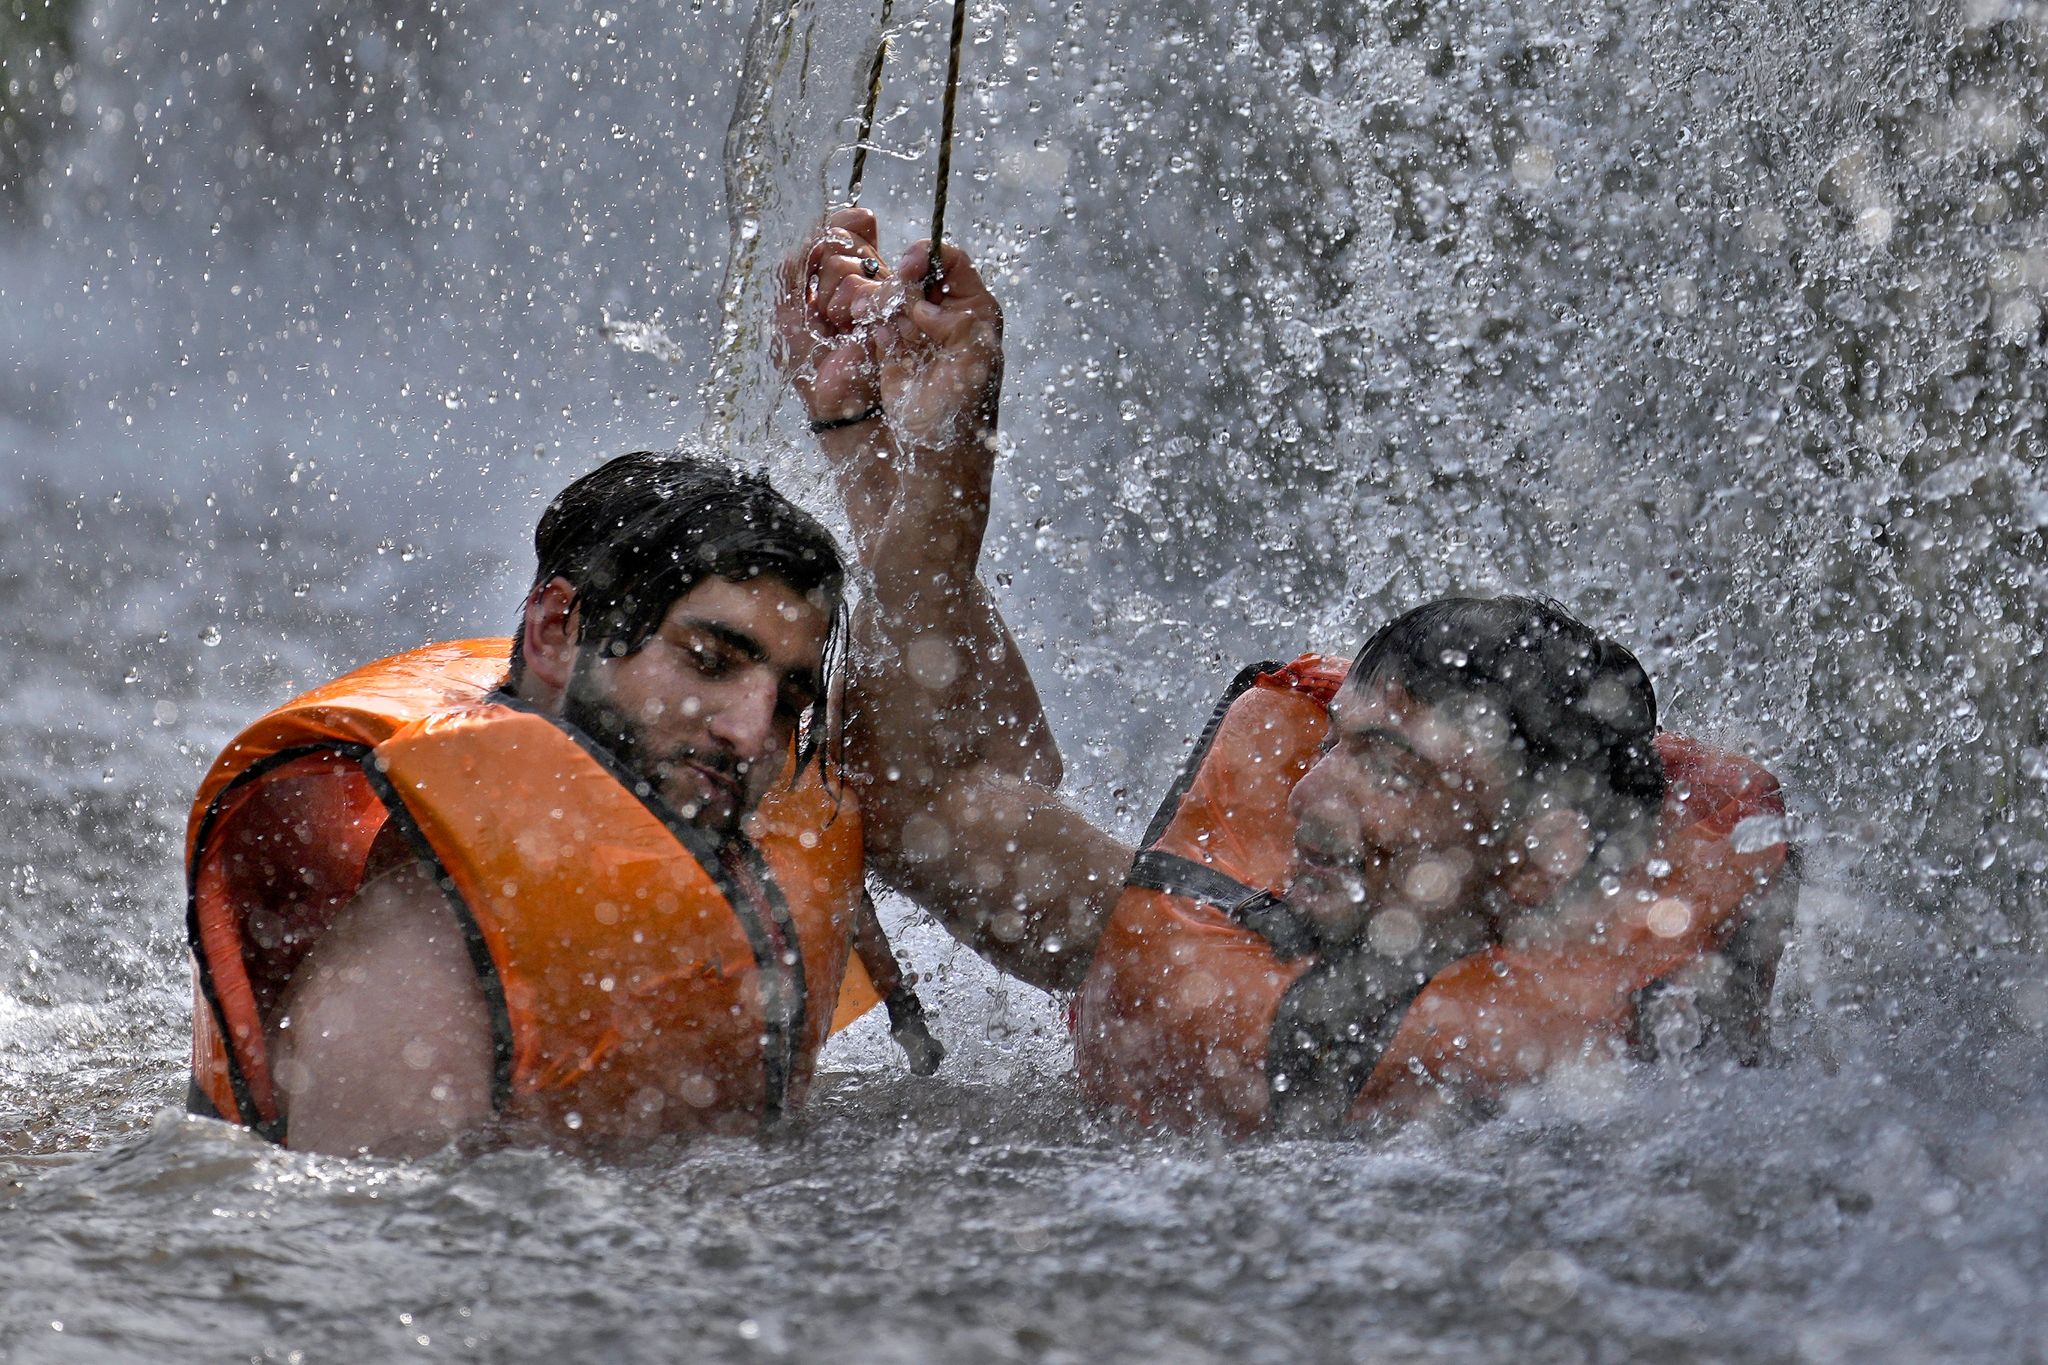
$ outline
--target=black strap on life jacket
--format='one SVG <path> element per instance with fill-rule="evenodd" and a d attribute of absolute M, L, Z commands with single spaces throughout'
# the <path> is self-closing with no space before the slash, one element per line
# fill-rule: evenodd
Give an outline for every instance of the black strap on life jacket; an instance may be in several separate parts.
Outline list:
<path fill-rule="evenodd" d="M 1215 705 L 1205 727 L 1158 808 L 1139 846 L 1148 850 L 1161 839 L 1207 758 L 1227 713 L 1238 697 L 1254 685 L 1259 677 L 1276 672 L 1285 666 L 1277 662 L 1265 661 L 1247 666 L 1235 676 Z"/>
<path fill-rule="evenodd" d="M 1401 969 L 1363 942 L 1336 951 L 1313 965 L 1289 987 L 1274 1015 L 1267 1058 L 1270 1115 L 1277 1128 L 1292 1133 L 1323 1133 L 1342 1128 L 1356 1099 L 1380 1062 L 1414 999 L 1427 983 L 1419 972 Z"/>
<path fill-rule="evenodd" d="M 1280 960 L 1299 958 L 1314 949 L 1315 943 L 1304 922 L 1284 901 L 1261 888 L 1251 887 L 1215 869 L 1157 848 L 1207 759 L 1230 707 L 1263 676 L 1279 671 L 1284 665 L 1264 660 L 1242 669 L 1225 689 L 1186 761 L 1157 809 L 1126 880 L 1126 885 L 1183 897 L 1212 906 L 1267 940 Z"/>
<path fill-rule="evenodd" d="M 1264 889 L 1251 887 L 1213 868 L 1161 850 L 1148 848 L 1138 855 L 1125 884 L 1183 897 L 1214 907 L 1265 939 L 1281 961 L 1296 959 L 1313 951 L 1317 944 L 1306 922 L 1288 903 Z"/>
<path fill-rule="evenodd" d="M 891 1036 L 905 1053 L 912 1073 L 919 1076 L 935 1075 L 945 1055 L 945 1048 L 929 1031 L 925 1011 L 909 977 L 898 964 L 871 896 L 864 887 L 854 916 L 853 950 L 884 1005 L 889 1019 Z"/>

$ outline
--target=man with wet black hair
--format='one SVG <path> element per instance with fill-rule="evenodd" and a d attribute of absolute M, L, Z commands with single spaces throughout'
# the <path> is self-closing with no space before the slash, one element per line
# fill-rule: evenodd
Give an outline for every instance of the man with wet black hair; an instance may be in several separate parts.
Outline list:
<path fill-rule="evenodd" d="M 1615 883 L 1642 862 L 1655 838 L 1667 786 L 1655 744 L 1657 705 L 1651 682 L 1633 654 L 1544 598 L 1443 598 L 1411 610 L 1379 629 L 1356 656 L 1328 709 L 1329 731 L 1320 757 L 1291 790 L 1294 854 L 1284 897 L 1253 923 L 1286 958 L 1314 952 L 1318 959 L 1281 999 L 1271 1031 L 1268 1071 L 1288 1079 L 1267 1096 L 1272 1121 L 1294 1131 L 1323 1131 L 1343 1122 L 1389 1041 L 1363 1021 L 1395 1022 L 1398 1010 L 1438 973 L 1490 945 L 1569 935 L 1575 910 L 1601 906 L 1600 879 Z"/>
<path fill-rule="evenodd" d="M 1330 743 L 1291 790 L 1294 860 L 1282 896 L 1161 887 L 1200 899 L 1235 898 L 1232 920 L 1271 939 L 1271 961 L 1317 960 L 1275 1034 L 1276 1119 L 1308 1128 L 1341 1120 L 1361 1078 L 1342 1057 L 1381 1002 L 1408 998 L 1439 969 L 1491 943 L 1599 938 L 1602 885 L 1641 862 L 1655 838 L 1665 795 L 1652 686 L 1634 656 L 1546 600 L 1510 597 L 1427 603 L 1375 633 L 1329 707 Z M 1150 887 L 1144 860 L 1057 797 L 1059 764 L 1021 664 L 975 575 L 993 468 L 995 392 L 1000 383 L 1000 312 L 986 299 L 978 364 L 925 365 L 878 255 L 873 216 L 855 209 L 838 215 L 785 277 L 781 348 L 847 494 L 855 542 L 876 588 L 859 621 L 853 774 L 872 821 L 876 869 L 997 966 L 1050 990 L 1076 990 L 1098 965 L 1098 944 L 1128 888 Z M 980 421 L 981 440 L 942 440 L 921 451 L 883 418 L 908 409 L 932 423 Z M 921 405 L 877 403 L 869 395 L 907 372 L 925 376 Z M 926 262 L 914 247 L 903 276 L 920 279 Z M 1290 1085 L 1288 1066 L 1332 1080 Z M 961 258 L 948 269 L 985 294 Z"/>
<path fill-rule="evenodd" d="M 1640 861 L 1652 840 L 1665 798 L 1664 774 L 1655 746 L 1657 707 L 1651 682 L 1632 652 L 1595 632 L 1549 599 L 1506 596 L 1489 599 L 1449 597 L 1421 605 L 1380 628 L 1360 651 L 1332 708 L 1333 720 L 1365 698 L 1397 698 L 1403 709 L 1426 708 L 1490 766 L 1491 805 L 1482 818 L 1497 828 L 1519 830 L 1526 848 L 1506 850 L 1495 891 L 1504 899 L 1491 915 L 1498 922 L 1512 903 L 1542 904 L 1603 874 L 1619 875 Z M 1337 851 L 1333 858 L 1299 857 L 1289 904 L 1322 924 L 1315 937 L 1326 942 L 1354 939 L 1367 908 L 1389 904 L 1389 887 L 1367 885 L 1352 849 L 1363 841 L 1352 828 L 1359 796 L 1343 787 L 1323 793 L 1320 764 L 1295 787 L 1298 849 Z M 1335 752 L 1344 737 L 1340 723 L 1329 744 Z M 1556 884 L 1554 876 L 1567 868 L 1572 880 Z"/>
<path fill-rule="evenodd" d="M 193 926 L 203 1000 L 195 1022 L 195 1104 L 314 1151 L 402 1153 L 429 1149 L 500 1116 L 533 1120 L 549 1136 L 643 1137 L 733 1122 L 792 1102 L 831 1015 L 860 884 L 858 817 L 823 764 L 829 694 L 845 637 L 844 570 L 831 534 L 762 479 L 706 458 L 633 452 L 580 477 L 550 504 L 535 533 L 537 568 L 506 663 L 502 642 L 450 642 L 366 666 L 258 721 L 221 756 L 194 809 Z M 684 1056 L 731 1014 L 742 1041 Z M 750 833 L 748 822 L 783 777 L 775 821 Z"/>
<path fill-rule="evenodd" d="M 844 572 L 836 542 L 822 525 L 773 489 L 766 478 L 698 457 L 637 452 L 616 458 L 569 485 L 546 509 L 535 532 L 536 569 L 524 617 L 539 607 L 548 620 L 574 620 L 575 659 L 559 689 L 546 676 L 529 679 L 526 659 L 530 631 L 524 618 L 513 638 L 506 692 L 549 706 L 558 690 L 561 714 L 601 741 L 624 763 L 666 787 L 686 780 L 690 763 L 709 770 L 725 785 L 754 786 L 765 776 L 747 756 L 716 742 L 663 750 L 651 734 L 676 705 L 659 696 L 640 701 L 638 713 L 623 708 L 606 682 L 603 662 L 637 656 L 656 636 L 668 615 L 706 579 L 736 584 L 776 582 L 826 613 L 827 628 L 817 668 L 799 676 L 796 690 L 777 705 L 802 719 L 797 755 L 799 768 L 818 756 L 827 726 L 826 707 L 811 703 L 830 694 L 845 639 Z M 754 801 L 710 803 L 685 790 L 681 804 L 687 818 L 708 811 L 730 826 Z"/>

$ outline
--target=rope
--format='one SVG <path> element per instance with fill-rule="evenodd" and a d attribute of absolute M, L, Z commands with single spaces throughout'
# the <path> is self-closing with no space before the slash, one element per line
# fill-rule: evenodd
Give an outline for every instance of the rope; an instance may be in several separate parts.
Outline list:
<path fill-rule="evenodd" d="M 930 261 L 922 289 L 928 294 L 939 282 L 941 274 L 939 262 L 942 243 L 955 118 L 955 112 L 967 0 L 954 0 L 950 41 L 948 74 L 945 93 L 930 242 Z"/>
<path fill-rule="evenodd" d="M 888 28 L 893 0 L 883 0 L 880 18 L 880 36 L 871 65 L 867 91 L 858 131 L 847 193 L 847 203 L 858 204 L 868 150 L 881 91 L 885 63 L 889 47 Z"/>

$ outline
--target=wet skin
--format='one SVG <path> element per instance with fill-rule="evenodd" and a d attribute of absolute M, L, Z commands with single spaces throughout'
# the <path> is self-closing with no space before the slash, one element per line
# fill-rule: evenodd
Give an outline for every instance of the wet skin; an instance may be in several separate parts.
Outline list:
<path fill-rule="evenodd" d="M 1365 689 L 1347 684 L 1333 700 L 1324 752 L 1290 794 L 1297 832 L 1287 900 L 1311 922 L 1324 946 L 1347 944 L 1366 932 L 1391 935 L 1384 947 L 1399 957 L 1416 937 L 1456 936 L 1477 917 L 1487 920 L 1496 933 L 1532 922 L 1527 912 L 1546 906 L 1581 869 L 1594 846 L 1582 812 L 1527 788 L 1515 748 L 1478 697 L 1469 711 L 1420 703 L 1396 682 L 1382 680 Z"/>
<path fill-rule="evenodd" d="M 780 774 L 797 726 L 818 697 L 820 661 L 830 625 L 828 613 L 778 579 L 763 578 L 741 583 L 710 577 L 673 603 L 656 632 L 636 652 L 619 658 L 595 647 L 577 651 L 561 711 L 648 780 L 684 818 L 722 834 L 731 835 Z"/>
<path fill-rule="evenodd" d="M 1326 748 L 1289 797 L 1297 829 L 1288 900 L 1314 927 L 1323 944 L 1335 946 L 1358 938 L 1374 915 L 1396 910 L 1413 917 L 1389 919 L 1387 929 L 1398 937 L 1427 932 L 1447 918 L 1483 909 L 1488 893 L 1509 871 L 1500 830 L 1513 784 L 1513 753 L 1504 745 L 1416 700 L 1396 683 L 1382 682 L 1365 689 L 1346 685 L 1332 702 Z"/>
<path fill-rule="evenodd" d="M 268 1034 L 296 1148 L 335 1153 L 420 1154 L 492 1122 L 493 1037 L 490 1017 L 464 938 L 432 876 L 410 859 L 366 883 L 296 972 Z M 540 709 L 584 722 L 686 817 L 724 836 L 732 833 L 780 775 L 797 723 L 815 700 L 829 617 L 825 611 L 773 577 L 738 583 L 712 577 L 673 603 L 655 634 L 631 655 L 613 656 L 579 646 L 573 590 L 559 578 L 535 591 L 526 608 L 521 696 Z"/>

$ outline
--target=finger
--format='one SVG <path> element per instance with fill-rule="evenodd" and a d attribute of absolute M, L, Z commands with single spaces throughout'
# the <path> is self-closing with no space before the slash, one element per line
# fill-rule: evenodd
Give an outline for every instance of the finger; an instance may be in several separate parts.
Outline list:
<path fill-rule="evenodd" d="M 904 312 L 917 332 L 942 349 L 955 349 L 968 344 L 1000 353 L 1000 314 L 991 315 L 967 308 L 937 304 L 926 299 L 912 300 Z"/>
<path fill-rule="evenodd" d="M 858 248 L 827 249 L 822 243 L 816 259 L 810 300 L 819 326 L 828 331 L 844 331 L 873 315 L 883 299 L 895 292 L 889 270 L 879 257 Z"/>
<path fill-rule="evenodd" d="M 814 251 L 813 271 L 820 275 L 819 292 L 828 292 L 837 286 L 838 277 L 846 273 L 857 273 L 867 280 L 889 279 L 895 273 L 877 251 L 850 239 L 820 243 Z"/>
<path fill-rule="evenodd" d="M 921 240 L 908 247 L 898 260 L 897 271 L 899 278 L 906 282 L 906 292 L 916 293 L 927 272 L 930 258 L 928 241 Z"/>
<path fill-rule="evenodd" d="M 846 280 L 864 278 L 862 263 L 867 258 L 841 244 L 821 244 L 813 269 L 812 296 L 822 309 Z"/>
<path fill-rule="evenodd" d="M 874 254 L 879 255 L 879 223 L 872 211 L 862 206 L 850 206 L 834 211 L 827 220 L 828 227 L 851 236 Z"/>
<path fill-rule="evenodd" d="M 993 297 L 966 251 L 951 243 L 943 243 L 939 254 L 940 270 L 937 289 L 929 295 L 935 302 L 961 301 L 987 299 L 993 302 Z M 925 282 L 929 273 L 930 247 L 929 241 L 918 241 L 907 250 L 899 264 L 899 274 L 907 281 Z"/>
<path fill-rule="evenodd" d="M 905 302 L 896 279 L 886 277 L 873 281 L 851 281 L 843 287 L 846 310 L 852 327 L 857 329 L 870 327 L 901 312 Z"/>
<path fill-rule="evenodd" d="M 894 282 L 887 280 L 871 280 L 856 272 L 846 272 L 839 275 L 829 294 L 821 292 L 817 307 L 821 322 L 834 333 L 844 333 L 864 326 L 891 310 L 897 304 Z"/>
<path fill-rule="evenodd" d="M 939 256 L 940 271 L 939 275 L 941 299 L 960 300 L 993 297 L 965 250 L 955 244 L 948 242 L 941 245 Z"/>
<path fill-rule="evenodd" d="M 907 310 L 899 310 L 872 329 L 873 354 L 881 371 L 887 375 L 900 376 L 922 370 L 929 360 L 931 348 L 923 331 L 910 320 Z"/>

